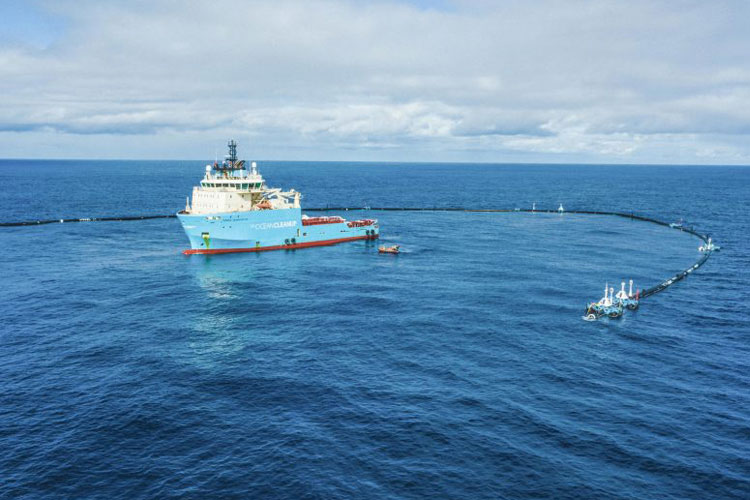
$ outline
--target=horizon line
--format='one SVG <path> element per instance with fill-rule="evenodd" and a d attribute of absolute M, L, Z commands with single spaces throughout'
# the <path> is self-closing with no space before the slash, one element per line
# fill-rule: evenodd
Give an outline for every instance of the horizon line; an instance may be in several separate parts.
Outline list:
<path fill-rule="evenodd" d="M 715 163 L 630 163 L 626 162 L 618 163 L 614 162 L 604 163 L 588 161 L 580 162 L 519 162 L 501 161 L 497 162 L 489 161 L 412 161 L 390 160 L 381 161 L 373 160 L 289 160 L 257 159 L 249 161 L 280 163 L 349 163 L 372 164 L 405 164 L 428 165 L 519 165 L 542 166 L 668 166 L 703 167 L 750 167 L 750 164 Z M 175 161 L 184 162 L 202 162 L 207 160 L 197 159 L 170 159 L 148 158 L 137 159 L 129 158 L 25 158 L 1 157 L 0 161 L 63 161 L 74 162 L 78 161 L 85 162 L 97 161 L 138 162 Z"/>

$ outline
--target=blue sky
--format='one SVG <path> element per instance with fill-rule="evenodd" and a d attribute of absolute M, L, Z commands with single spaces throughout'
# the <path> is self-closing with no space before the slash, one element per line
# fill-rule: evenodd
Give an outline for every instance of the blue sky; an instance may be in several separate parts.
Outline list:
<path fill-rule="evenodd" d="M 0 1 L 0 157 L 77 158 L 208 158 L 231 137 L 238 139 L 243 157 L 260 159 L 317 160 L 750 164 L 750 1 L 713 1 L 446 0 L 376 1 L 352 0 L 241 0 Z"/>
<path fill-rule="evenodd" d="M 2 0 L 0 4 L 0 43 L 4 47 L 24 45 L 29 45 L 39 49 L 47 47 L 61 37 L 64 23 L 60 17 L 48 13 L 36 3 L 8 0 Z"/>

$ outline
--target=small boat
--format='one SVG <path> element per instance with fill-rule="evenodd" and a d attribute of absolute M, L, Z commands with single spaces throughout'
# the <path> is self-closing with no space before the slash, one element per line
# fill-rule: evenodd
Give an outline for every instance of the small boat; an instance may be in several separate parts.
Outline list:
<path fill-rule="evenodd" d="M 713 238 L 708 238 L 707 242 L 703 245 L 699 247 L 699 251 L 703 253 L 708 253 L 721 250 L 719 246 L 713 244 L 712 239 Z"/>
<path fill-rule="evenodd" d="M 385 246 L 380 246 L 378 250 L 379 250 L 379 254 L 380 253 L 399 254 L 400 250 L 399 251 L 400 247 L 399 245 L 395 245 L 387 247 Z"/>
<path fill-rule="evenodd" d="M 618 318 L 622 316 L 623 312 L 623 306 L 621 303 L 613 301 L 613 288 L 608 288 L 608 285 L 605 285 L 605 290 L 604 295 L 600 301 L 593 303 L 589 303 L 584 314 L 583 319 L 589 321 L 593 321 L 603 316 L 607 316 L 611 318 Z"/>
<path fill-rule="evenodd" d="M 683 230 L 692 230 L 692 226 L 687 223 L 682 219 L 680 219 L 676 222 L 668 224 L 670 228 L 678 229 Z"/>
<path fill-rule="evenodd" d="M 629 280 L 629 292 L 625 292 L 625 282 L 621 282 L 621 290 L 616 294 L 615 298 L 615 302 L 620 304 L 621 306 L 630 310 L 634 310 L 638 308 L 639 304 L 639 290 L 637 290 L 635 295 L 633 295 L 633 280 Z"/>

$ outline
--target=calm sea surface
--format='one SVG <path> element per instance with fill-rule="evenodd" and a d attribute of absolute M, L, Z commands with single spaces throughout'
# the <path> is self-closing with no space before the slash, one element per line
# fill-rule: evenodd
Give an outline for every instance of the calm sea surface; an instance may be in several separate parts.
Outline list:
<path fill-rule="evenodd" d="M 175 219 L 0 228 L 0 498 L 8 498 L 568 498 L 749 498 L 750 488 L 750 167 L 464 165 L 260 162 L 269 185 L 301 190 L 304 206 L 523 207 L 631 211 L 669 221 L 681 218 L 714 237 L 724 249 L 691 277 L 642 303 L 642 308 L 618 321 L 583 322 L 585 301 L 599 298 L 605 285 L 632 278 L 643 289 L 694 263 L 700 241 L 688 234 L 647 223 L 597 216 L 525 214 L 371 212 L 381 222 L 382 242 L 401 244 L 403 255 L 378 255 L 376 242 L 359 242 L 297 251 L 186 257 L 187 240 Z M 0 220 L 174 213 L 182 208 L 205 162 L 4 161 L 0 161 Z"/>

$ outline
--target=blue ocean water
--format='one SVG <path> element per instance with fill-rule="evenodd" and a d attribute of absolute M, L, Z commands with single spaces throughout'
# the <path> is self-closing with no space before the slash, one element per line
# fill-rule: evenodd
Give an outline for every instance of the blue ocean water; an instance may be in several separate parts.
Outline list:
<path fill-rule="evenodd" d="M 0 498 L 637 498 L 750 498 L 750 238 L 750 168 L 732 167 L 319 163 L 261 162 L 261 170 L 270 185 L 301 190 L 304 206 L 441 206 L 549 208 L 631 211 L 669 221 L 681 218 L 714 237 L 724 249 L 689 278 L 644 301 L 640 310 L 617 321 L 582 322 L 584 303 L 600 297 L 604 285 L 631 278 L 643 289 L 693 264 L 700 241 L 688 234 L 647 223 L 599 216 L 528 214 L 370 212 L 381 221 L 382 242 L 402 244 L 401 256 L 377 255 L 377 243 L 359 242 L 297 251 L 186 257 L 187 241 L 176 219 L 0 228 L 2 326 L 0 333 Z M 174 213 L 203 171 L 202 162 L 0 161 L 0 220 Z"/>

